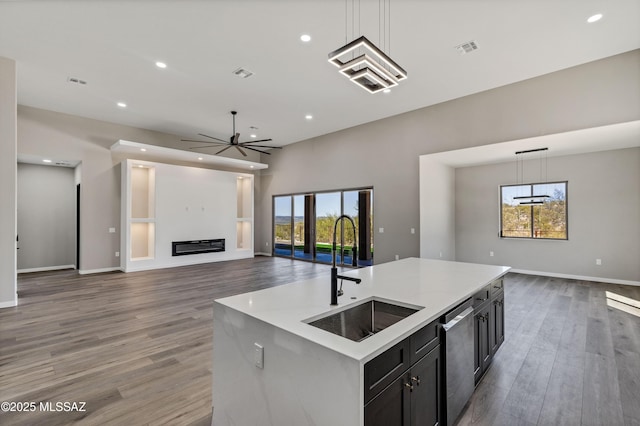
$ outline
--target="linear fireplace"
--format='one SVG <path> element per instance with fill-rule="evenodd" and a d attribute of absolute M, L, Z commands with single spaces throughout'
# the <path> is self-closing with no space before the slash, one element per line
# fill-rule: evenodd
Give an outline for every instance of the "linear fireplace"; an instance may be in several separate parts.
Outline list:
<path fill-rule="evenodd" d="M 225 252 L 225 239 L 210 239 L 208 240 L 200 240 L 184 241 L 172 242 L 172 256 L 177 256 L 205 253 L 216 252 Z"/>

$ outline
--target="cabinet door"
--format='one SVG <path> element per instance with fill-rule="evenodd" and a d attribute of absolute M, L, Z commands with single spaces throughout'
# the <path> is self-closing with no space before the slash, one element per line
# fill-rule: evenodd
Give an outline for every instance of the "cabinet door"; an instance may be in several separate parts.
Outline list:
<path fill-rule="evenodd" d="M 410 388 L 411 376 L 407 373 L 399 377 L 394 381 L 367 404 L 364 406 L 364 422 L 365 426 L 410 426 Z"/>
<path fill-rule="evenodd" d="M 438 345 L 410 369 L 410 378 L 412 387 L 410 391 L 411 407 L 411 425 L 439 425 L 441 414 L 441 364 L 442 360 L 440 352 L 440 346 Z"/>
<path fill-rule="evenodd" d="M 496 295 L 495 299 L 491 302 L 491 337 L 490 341 L 491 345 L 491 355 L 495 354 L 497 350 L 504 341 L 504 294 L 503 292 Z"/>
<path fill-rule="evenodd" d="M 474 375 L 475 383 L 477 384 L 491 361 L 490 328 L 490 313 L 491 311 L 490 304 L 485 304 L 480 307 L 476 308 L 474 318 Z"/>
<path fill-rule="evenodd" d="M 410 339 L 407 338 L 392 347 L 365 364 L 364 371 L 364 401 L 366 405 L 372 398 L 385 388 L 399 376 L 407 371 L 411 365 L 410 358 L 411 360 Z"/>

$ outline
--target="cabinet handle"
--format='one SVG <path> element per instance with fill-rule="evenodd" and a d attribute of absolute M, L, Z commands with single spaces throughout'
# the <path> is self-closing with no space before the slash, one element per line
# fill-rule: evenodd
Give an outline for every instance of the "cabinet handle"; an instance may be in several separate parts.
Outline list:
<path fill-rule="evenodd" d="M 416 383 L 419 387 L 420 383 L 420 377 L 418 376 L 414 377 L 412 377 L 411 380 L 416 382 Z"/>
<path fill-rule="evenodd" d="M 502 286 L 498 286 L 494 285 L 493 288 L 496 289 L 500 289 L 501 287 Z"/>
<path fill-rule="evenodd" d="M 409 389 L 412 393 L 413 389 L 413 385 L 410 383 L 405 383 L 405 387 L 409 388 Z"/>
<path fill-rule="evenodd" d="M 484 301 L 488 299 L 486 298 L 476 298 L 476 300 L 480 301 Z"/>

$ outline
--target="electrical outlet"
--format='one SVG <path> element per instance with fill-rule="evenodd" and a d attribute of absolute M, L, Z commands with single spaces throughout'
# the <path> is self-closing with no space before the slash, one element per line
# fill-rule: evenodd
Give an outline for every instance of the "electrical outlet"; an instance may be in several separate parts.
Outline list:
<path fill-rule="evenodd" d="M 396 254 L 395 256 L 395 260 L 399 260 L 400 259 L 399 255 Z"/>
<path fill-rule="evenodd" d="M 109 233 L 115 233 L 116 231 L 115 227 L 110 227 L 108 230 Z"/>
<path fill-rule="evenodd" d="M 411 234 L 415 234 L 415 228 L 411 228 L 410 230 Z"/>
<path fill-rule="evenodd" d="M 115 257 L 119 257 L 120 256 L 120 252 L 116 251 L 115 253 Z"/>
<path fill-rule="evenodd" d="M 254 343 L 254 363 L 257 368 L 263 369 L 264 367 L 264 347 L 258 343 Z"/>
<path fill-rule="evenodd" d="M 492 251 L 489 252 L 490 257 L 493 257 L 494 256 L 494 252 Z"/>
<path fill-rule="evenodd" d="M 601 266 L 602 264 L 602 260 L 600 259 L 596 259 L 596 265 Z"/>
<path fill-rule="evenodd" d="M 382 234 L 380 233 L 384 233 L 384 228 L 382 227 L 379 228 L 379 233 Z"/>
<path fill-rule="evenodd" d="M 439 257 L 442 258 L 443 256 L 443 254 L 440 250 L 439 255 Z"/>

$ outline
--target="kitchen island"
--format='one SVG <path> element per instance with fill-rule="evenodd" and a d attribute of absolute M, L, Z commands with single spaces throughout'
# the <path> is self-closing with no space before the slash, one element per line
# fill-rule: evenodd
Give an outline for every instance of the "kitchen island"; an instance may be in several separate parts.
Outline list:
<path fill-rule="evenodd" d="M 216 300 L 214 304 L 213 371 L 213 425 L 232 425 L 364 425 L 366 401 L 370 400 L 370 387 L 365 386 L 365 367 L 369 362 L 409 341 L 428 326 L 437 322 L 441 316 L 508 272 L 508 267 L 412 258 L 350 271 L 346 275 L 362 279 L 360 285 L 345 280 L 338 306 L 330 306 L 330 282 L 328 276 Z M 410 308 L 416 312 L 360 341 L 354 341 L 313 326 L 308 323 L 372 299 Z M 386 385 L 384 377 L 377 383 Z"/>

